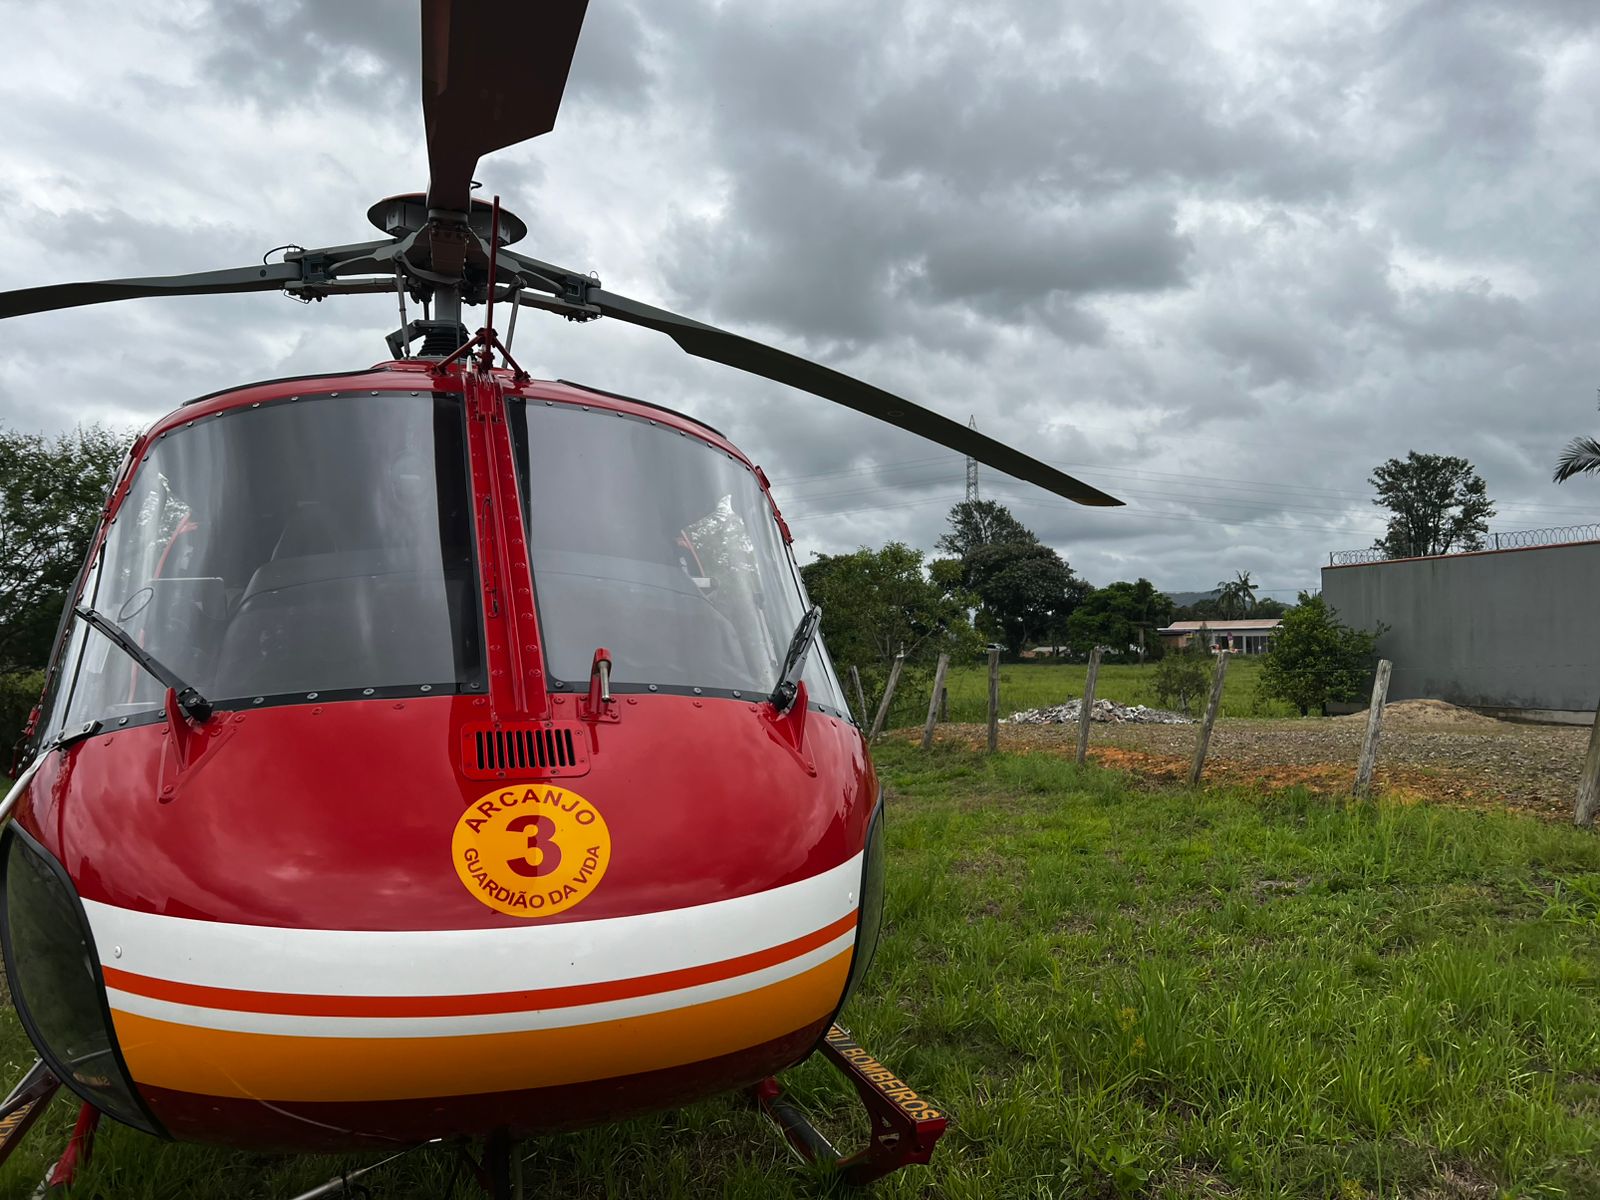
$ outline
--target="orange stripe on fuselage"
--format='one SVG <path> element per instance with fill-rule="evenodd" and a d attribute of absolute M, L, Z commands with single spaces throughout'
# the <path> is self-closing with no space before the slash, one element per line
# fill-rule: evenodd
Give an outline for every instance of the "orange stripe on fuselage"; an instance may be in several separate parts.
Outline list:
<path fill-rule="evenodd" d="M 758 1045 L 825 1018 L 839 1004 L 853 951 L 845 950 L 830 960 L 790 978 L 746 993 L 664 1012 L 556 1029 L 475 1035 L 395 1038 L 309 1037 L 205 1029 L 113 1010 L 114 1032 L 136 1083 L 191 1093 L 279 1101 L 363 1101 L 493 1093 L 611 1078 L 688 1064 Z"/>
<path fill-rule="evenodd" d="M 192 984 L 156 978 L 105 966 L 101 967 L 107 987 L 156 999 L 204 1008 L 303 1016 L 372 1017 L 418 1017 L 474 1015 L 546 1010 L 631 998 L 720 981 L 786 962 L 827 944 L 856 926 L 857 914 L 852 912 L 823 928 L 774 947 L 709 964 L 630 978 L 561 987 L 479 994 L 419 996 L 360 996 L 263 992 Z"/>

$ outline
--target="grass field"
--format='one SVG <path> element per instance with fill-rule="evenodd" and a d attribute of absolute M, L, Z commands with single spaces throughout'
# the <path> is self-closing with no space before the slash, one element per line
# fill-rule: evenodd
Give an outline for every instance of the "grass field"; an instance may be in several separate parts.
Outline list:
<path fill-rule="evenodd" d="M 1417 806 L 1335 806 L 1300 792 L 1140 790 L 1127 777 L 1045 756 L 983 756 L 944 746 L 928 756 L 899 741 L 876 752 L 891 794 L 889 925 L 872 981 L 845 1018 L 862 1043 L 955 1117 L 931 1167 L 909 1169 L 879 1186 L 882 1197 L 1391 1197 L 1600 1196 L 1600 836 L 1513 816 Z M 535 1146 L 528 1176 L 531 1196 L 821 1196 L 824 1182 L 791 1163 L 763 1122 L 738 1100 L 720 1099 L 652 1119 L 550 1139 Z M 111 1197 L 283 1197 L 326 1177 L 340 1165 L 165 1146 L 121 1128 L 109 1128 L 76 1194 Z M 450 1196 L 449 1156 L 427 1150 L 369 1180 L 374 1198 Z M 71 1106 L 62 1101 L 0 1180 L 0 1195 L 24 1197 L 71 1122 Z M 831 1072 L 814 1062 L 789 1075 L 789 1086 L 833 1133 L 854 1113 Z M 4 1026 L 4 1059 L 18 1072 L 29 1055 L 13 1020 Z"/>
<path fill-rule="evenodd" d="M 1000 667 L 1000 710 L 1002 716 L 1023 709 L 1059 704 L 1082 695 L 1088 668 L 1082 664 L 1020 663 Z M 1258 684 L 1263 660 L 1236 655 L 1230 662 L 1225 682 L 1222 715 L 1234 717 L 1270 717 L 1298 715 L 1288 704 L 1260 695 Z M 1152 685 L 1156 664 L 1104 664 L 1098 673 L 1096 695 L 1121 703 L 1160 706 Z M 981 722 L 987 720 L 987 664 L 952 666 L 947 681 L 951 722 Z M 915 702 L 895 706 L 895 724 L 920 724 L 926 715 L 928 698 L 925 693 Z"/>

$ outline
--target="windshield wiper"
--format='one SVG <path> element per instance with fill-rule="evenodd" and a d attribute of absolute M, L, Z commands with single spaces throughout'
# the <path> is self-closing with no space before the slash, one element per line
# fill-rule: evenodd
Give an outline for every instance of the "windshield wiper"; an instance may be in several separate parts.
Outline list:
<path fill-rule="evenodd" d="M 167 666 L 150 654 L 117 625 L 91 608 L 75 605 L 73 613 L 111 641 L 149 674 L 175 693 L 177 703 L 184 712 L 199 725 L 210 719 L 214 706 L 196 689 L 182 680 Z"/>
<path fill-rule="evenodd" d="M 820 606 L 813 605 L 802 617 L 791 638 L 777 683 L 767 699 L 780 714 L 787 712 L 795 700 L 800 680 L 811 645 L 815 638 L 820 624 L 821 614 Z"/>

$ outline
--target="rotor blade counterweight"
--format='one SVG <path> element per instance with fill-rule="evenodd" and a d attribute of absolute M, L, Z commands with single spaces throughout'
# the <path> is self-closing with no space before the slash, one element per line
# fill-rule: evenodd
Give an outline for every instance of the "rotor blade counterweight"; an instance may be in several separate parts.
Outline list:
<path fill-rule="evenodd" d="M 467 211 L 473 170 L 481 156 L 550 131 L 555 123 L 588 0 L 421 0 L 423 103 L 430 174 L 428 207 L 459 212 Z"/>
<path fill-rule="evenodd" d="M 1021 480 L 1031 482 L 1067 499 L 1091 506 L 1120 506 L 1123 502 L 1036 459 L 932 411 L 842 373 L 762 343 L 598 288 L 589 288 L 584 298 L 603 315 L 665 333 L 688 353 L 807 391 L 931 440 Z"/>

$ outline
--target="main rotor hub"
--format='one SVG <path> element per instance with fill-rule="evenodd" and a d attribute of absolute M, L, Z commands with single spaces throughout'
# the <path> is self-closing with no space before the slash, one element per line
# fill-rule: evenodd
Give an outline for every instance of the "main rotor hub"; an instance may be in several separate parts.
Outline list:
<path fill-rule="evenodd" d="M 423 192 L 389 197 L 379 201 L 368 210 L 368 219 L 377 228 L 392 237 L 401 238 L 421 230 L 428 224 L 431 215 Z M 468 214 L 453 214 L 486 242 L 490 239 L 493 207 L 486 201 L 473 199 Z M 527 234 L 527 226 L 519 217 L 502 207 L 499 216 L 499 246 L 508 246 L 522 239 Z"/>

